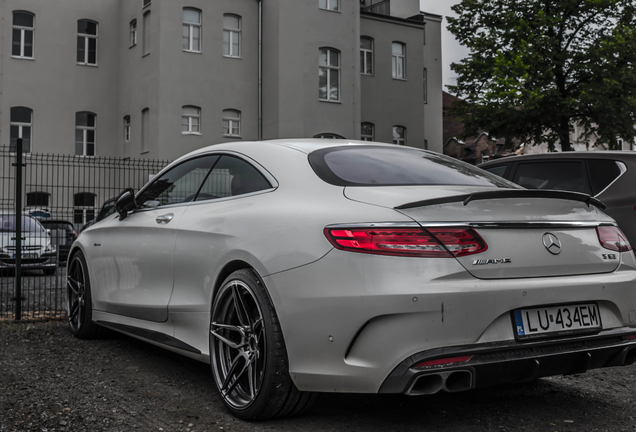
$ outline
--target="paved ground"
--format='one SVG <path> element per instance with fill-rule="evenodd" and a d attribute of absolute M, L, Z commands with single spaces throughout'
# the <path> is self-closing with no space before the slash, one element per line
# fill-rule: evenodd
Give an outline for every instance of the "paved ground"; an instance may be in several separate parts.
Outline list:
<path fill-rule="evenodd" d="M 460 393 L 418 397 L 395 395 L 322 395 L 311 412 L 301 417 L 257 423 L 240 422 L 228 415 L 214 389 L 208 366 L 124 336 L 112 335 L 96 341 L 80 341 L 70 335 L 64 323 L 51 322 L 32 324 L 0 324 L 0 431 L 225 431 L 454 431 L 636 431 L 636 366 L 597 370 L 579 376 L 551 378 L 520 386 L 506 386 Z"/>

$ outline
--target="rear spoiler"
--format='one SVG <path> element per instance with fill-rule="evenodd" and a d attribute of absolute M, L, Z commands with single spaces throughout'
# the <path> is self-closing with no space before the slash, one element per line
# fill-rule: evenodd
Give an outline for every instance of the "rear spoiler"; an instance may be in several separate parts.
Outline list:
<path fill-rule="evenodd" d="M 469 194 L 451 196 L 418 201 L 404 204 L 394 208 L 400 210 L 433 205 L 462 202 L 465 207 L 470 201 L 493 199 L 524 198 L 537 198 L 560 199 L 577 201 L 586 203 L 589 208 L 591 204 L 603 210 L 607 207 L 601 201 L 589 195 L 583 193 L 555 190 L 512 189 L 503 189 L 493 191 L 477 192 Z"/>

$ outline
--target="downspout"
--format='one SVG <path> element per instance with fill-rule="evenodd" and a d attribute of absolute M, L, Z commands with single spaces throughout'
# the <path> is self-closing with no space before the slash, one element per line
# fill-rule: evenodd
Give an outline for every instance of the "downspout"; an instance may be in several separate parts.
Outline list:
<path fill-rule="evenodd" d="M 263 25 L 262 4 L 262 0 L 258 0 L 258 140 L 263 140 L 263 122 L 262 81 L 262 49 L 263 29 Z"/>

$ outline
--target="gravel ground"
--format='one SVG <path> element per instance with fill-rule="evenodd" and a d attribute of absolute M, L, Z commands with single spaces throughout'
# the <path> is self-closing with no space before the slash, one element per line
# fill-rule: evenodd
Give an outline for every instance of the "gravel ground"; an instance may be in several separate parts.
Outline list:
<path fill-rule="evenodd" d="M 235 420 L 225 410 L 214 388 L 208 366 L 122 335 L 110 334 L 99 340 L 81 341 L 71 336 L 64 322 L 39 323 L 0 324 L 0 431 L 264 431 L 277 430 L 310 431 L 454 431 L 636 431 L 636 366 L 596 370 L 577 376 L 549 378 L 523 385 L 494 387 L 461 393 L 416 397 L 397 395 L 357 395 L 323 394 L 311 412 L 301 417 L 256 423 Z"/>

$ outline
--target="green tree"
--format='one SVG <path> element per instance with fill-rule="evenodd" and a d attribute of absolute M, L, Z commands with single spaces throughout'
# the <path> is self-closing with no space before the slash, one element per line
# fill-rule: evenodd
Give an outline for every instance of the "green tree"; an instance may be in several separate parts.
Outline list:
<path fill-rule="evenodd" d="M 452 8 L 458 14 L 457 18 L 448 17 L 449 29 L 461 44 L 469 48 L 469 57 L 450 66 L 458 75 L 457 85 L 449 87 L 450 92 L 464 100 L 453 104 L 451 112 L 465 123 L 465 136 L 475 135 L 478 130 L 486 130 L 493 136 L 515 138 L 536 144 L 546 142 L 552 151 L 558 141 L 563 151 L 571 151 L 570 136 L 574 124 L 581 125 L 586 135 L 596 134 L 600 141 L 617 148 L 617 136 L 633 142 L 636 122 L 636 2 L 632 0 L 463 0 Z"/>

